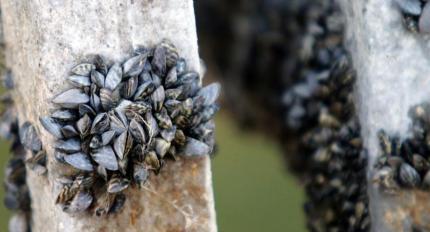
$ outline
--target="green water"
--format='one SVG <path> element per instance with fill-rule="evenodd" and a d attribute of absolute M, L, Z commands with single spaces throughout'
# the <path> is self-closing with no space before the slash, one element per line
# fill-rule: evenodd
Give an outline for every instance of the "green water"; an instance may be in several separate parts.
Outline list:
<path fill-rule="evenodd" d="M 213 162 L 214 186 L 218 225 L 220 232 L 283 232 L 287 231 L 296 232 L 305 231 L 303 214 L 302 210 L 303 192 L 295 183 L 292 177 L 287 175 L 282 165 L 280 151 L 275 144 L 260 136 L 250 133 L 240 132 L 226 114 L 219 114 L 217 118 L 217 135 L 219 151 Z M 1 203 L 0 210 L 0 231 L 7 231 L 7 222 L 10 214 Z M 0 164 L 3 168 L 9 156 L 7 145 L 4 141 L 0 141 L 1 151 Z M 4 192 L 1 188 L 0 196 L 3 200 Z M 3 171 L 0 171 L 0 177 L 3 178 Z"/>
<path fill-rule="evenodd" d="M 215 196 L 219 231 L 224 232 L 236 231 L 241 232 L 282 232 L 287 231 L 296 232 L 305 231 L 302 204 L 304 200 L 303 190 L 297 186 L 293 178 L 286 173 L 283 167 L 279 149 L 265 138 L 252 134 L 240 132 L 226 116 L 222 114 L 217 117 L 217 138 L 219 145 L 219 152 L 213 161 L 213 165 Z"/>

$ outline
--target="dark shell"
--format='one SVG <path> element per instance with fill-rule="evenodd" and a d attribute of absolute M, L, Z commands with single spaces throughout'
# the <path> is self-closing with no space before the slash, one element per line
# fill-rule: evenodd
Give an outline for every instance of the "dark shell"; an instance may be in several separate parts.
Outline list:
<path fill-rule="evenodd" d="M 97 172 L 106 182 L 108 178 L 108 176 L 106 168 L 103 168 L 105 167 L 99 165 L 97 168 Z"/>
<path fill-rule="evenodd" d="M 132 57 L 126 61 L 123 65 L 123 76 L 125 77 L 129 77 L 139 75 L 142 71 L 146 62 L 147 54 L 143 54 L 139 55 Z"/>
<path fill-rule="evenodd" d="M 154 51 L 154 56 L 151 63 L 154 71 L 157 75 L 163 75 L 166 71 L 166 48 L 160 44 L 160 45 L 157 46 Z"/>
<path fill-rule="evenodd" d="M 128 187 L 130 182 L 126 179 L 124 178 L 114 177 L 109 181 L 108 186 L 107 192 L 110 193 L 118 193 L 122 191 Z"/>
<path fill-rule="evenodd" d="M 47 172 L 46 165 L 46 155 L 45 151 L 41 150 L 43 151 L 39 151 L 37 154 L 30 158 L 26 160 L 26 163 L 28 167 L 39 175 L 43 175 Z"/>
<path fill-rule="evenodd" d="M 168 99 L 176 99 L 183 94 L 183 90 L 184 91 L 182 86 L 179 87 L 174 89 L 167 89 L 165 92 L 165 98 Z"/>
<path fill-rule="evenodd" d="M 126 155 L 126 151 L 127 141 L 128 132 L 126 131 L 125 131 L 119 135 L 114 141 L 113 147 L 116 155 L 118 156 L 118 158 L 122 160 Z"/>
<path fill-rule="evenodd" d="M 421 3 L 419 0 L 395 0 L 396 3 L 402 11 L 408 14 L 412 15 L 416 15 L 416 16 L 420 15 L 422 10 Z"/>
<path fill-rule="evenodd" d="M 160 44 L 160 46 L 165 48 L 166 54 L 166 63 L 167 67 L 171 67 L 175 66 L 177 61 L 179 57 L 178 51 L 174 44 L 170 41 L 166 39 L 163 39 Z"/>
<path fill-rule="evenodd" d="M 90 78 L 86 76 L 72 75 L 73 76 L 69 76 L 67 79 L 73 86 L 81 88 L 84 87 L 89 87 L 91 85 Z"/>
<path fill-rule="evenodd" d="M 191 138 L 187 138 L 187 141 L 184 149 L 182 152 L 184 155 L 189 156 L 202 156 L 207 155 L 211 153 L 211 151 L 210 147 L 206 144 L 198 140 Z"/>
<path fill-rule="evenodd" d="M 104 216 L 108 214 L 115 201 L 116 196 L 115 194 L 105 193 L 98 201 L 97 206 L 94 211 L 96 216 Z"/>
<path fill-rule="evenodd" d="M 158 134 L 159 130 L 158 124 L 156 120 L 152 114 L 150 113 L 146 113 L 145 116 L 145 121 L 148 125 L 149 129 L 149 136 L 152 137 L 153 137 Z"/>
<path fill-rule="evenodd" d="M 79 108 L 79 114 L 80 116 L 84 116 L 85 114 L 89 115 L 93 117 L 97 114 L 96 113 L 92 107 L 86 104 L 80 104 L 78 108 Z"/>
<path fill-rule="evenodd" d="M 135 94 L 137 90 L 138 84 L 138 77 L 136 76 L 129 78 L 124 84 L 123 86 L 122 95 L 124 98 L 128 99 L 132 98 Z"/>
<path fill-rule="evenodd" d="M 148 82 L 152 82 L 152 78 L 149 72 L 150 70 L 149 71 L 145 71 L 140 74 L 138 79 L 140 84 Z"/>
<path fill-rule="evenodd" d="M 183 131 L 179 129 L 176 130 L 174 141 L 179 145 L 182 146 L 186 145 L 185 144 L 187 139 Z"/>
<path fill-rule="evenodd" d="M 177 61 L 176 65 L 177 75 L 181 75 L 185 73 L 187 70 L 187 64 L 184 58 L 179 58 Z"/>
<path fill-rule="evenodd" d="M 96 67 L 96 69 L 104 75 L 107 75 L 108 71 L 107 63 L 106 62 L 100 55 L 96 55 L 94 58 L 94 63 Z"/>
<path fill-rule="evenodd" d="M 96 111 L 100 111 L 101 107 L 102 107 L 101 104 L 101 100 L 99 96 L 95 93 L 93 93 L 91 94 L 90 103 L 91 107 Z"/>
<path fill-rule="evenodd" d="M 113 150 L 110 146 L 105 146 L 101 148 L 94 151 L 91 155 L 95 162 L 102 166 L 108 170 L 114 171 L 118 170 L 118 164 L 116 159 L 115 154 Z"/>
<path fill-rule="evenodd" d="M 115 199 L 110 209 L 109 210 L 109 214 L 112 214 L 120 212 L 122 210 L 126 200 L 126 198 L 124 194 L 120 193 L 121 194 L 116 194 Z"/>
<path fill-rule="evenodd" d="M 105 80 L 105 88 L 112 90 L 112 91 L 116 89 L 116 88 L 120 83 L 122 79 L 122 68 L 120 64 L 118 63 L 116 63 L 110 68 Z"/>
<path fill-rule="evenodd" d="M 146 142 L 147 141 L 145 132 L 141 124 L 139 123 L 134 119 L 132 119 L 130 123 L 129 130 L 135 141 L 139 144 L 145 144 Z"/>
<path fill-rule="evenodd" d="M 61 125 L 56 122 L 55 121 L 53 118 L 49 117 L 40 117 L 39 120 L 43 127 L 52 135 L 58 139 L 62 139 L 63 137 L 63 135 L 61 129 Z"/>
<path fill-rule="evenodd" d="M 156 111 L 160 111 L 163 106 L 163 105 L 165 98 L 165 94 L 164 87 L 162 86 L 160 86 L 153 92 L 151 96 L 153 104 L 153 109 Z"/>
<path fill-rule="evenodd" d="M 42 148 L 42 144 L 39 137 L 38 133 L 35 128 L 30 122 L 26 122 L 20 127 L 19 131 L 19 135 L 21 143 L 28 149 L 29 149 L 36 152 L 40 151 Z"/>
<path fill-rule="evenodd" d="M 100 89 L 100 96 L 99 94 L 101 104 L 104 110 L 108 111 L 114 106 L 113 93 L 111 90 L 105 88 L 101 88 L 103 89 Z"/>
<path fill-rule="evenodd" d="M 86 113 L 82 118 L 78 120 L 76 125 L 77 129 L 81 135 L 82 138 L 87 137 L 85 136 L 89 135 L 91 128 L 91 123 L 92 125 L 91 119 Z"/>
<path fill-rule="evenodd" d="M 177 72 L 176 68 L 172 68 L 168 73 L 165 79 L 164 85 L 167 89 L 168 88 L 175 86 L 175 85 L 177 81 Z"/>
<path fill-rule="evenodd" d="M 169 149 L 171 144 L 167 141 L 161 138 L 156 138 L 155 140 L 154 138 L 155 150 L 159 157 L 164 158 L 164 157 Z"/>
<path fill-rule="evenodd" d="M 89 76 L 92 70 L 96 68 L 95 65 L 88 63 L 83 63 L 74 67 L 71 72 L 76 75 L 85 76 Z"/>
<path fill-rule="evenodd" d="M 100 136 L 96 135 L 94 136 L 93 136 L 90 142 L 89 146 L 91 149 L 95 149 L 99 148 L 103 146 L 102 144 L 102 140 Z"/>
<path fill-rule="evenodd" d="M 107 131 L 102 134 L 102 142 L 103 146 L 105 146 L 109 144 L 113 139 L 115 135 L 115 131 L 111 130 L 109 131 Z"/>
<path fill-rule="evenodd" d="M 128 124 L 128 120 L 127 120 L 125 115 L 120 111 L 115 110 L 115 111 L 109 113 L 110 123 L 110 129 L 114 131 L 118 134 L 122 133 L 122 132 L 127 130 Z"/>
<path fill-rule="evenodd" d="M 194 99 L 195 102 L 201 102 L 201 105 L 204 106 L 209 106 L 215 103 L 215 102 L 219 96 L 221 88 L 220 84 L 218 83 L 213 83 L 204 87 L 200 90 L 199 91 Z"/>
<path fill-rule="evenodd" d="M 65 108 L 69 108 L 74 109 L 78 108 L 79 104 L 83 104 L 88 103 L 90 99 L 88 95 L 80 90 L 81 89 L 70 89 L 56 96 L 52 101 L 52 102 Z"/>
<path fill-rule="evenodd" d="M 134 100 L 142 100 L 146 97 L 150 95 L 154 91 L 156 86 L 154 84 L 152 81 L 147 81 L 149 82 L 145 82 L 138 87 L 136 92 L 134 96 Z"/>
<path fill-rule="evenodd" d="M 79 152 L 81 149 L 81 145 L 80 140 L 79 140 L 75 138 L 71 138 L 73 139 L 63 140 L 59 140 L 55 143 L 54 147 L 58 149 L 67 153 L 72 153 Z"/>
<path fill-rule="evenodd" d="M 69 205 L 64 208 L 64 211 L 70 213 L 76 213 L 83 212 L 88 209 L 91 204 L 92 204 L 93 198 L 93 197 L 90 192 L 84 191 L 79 191 L 74 197 Z"/>
<path fill-rule="evenodd" d="M 160 160 L 159 160 L 155 151 L 150 151 L 145 154 L 145 161 L 144 159 L 145 164 L 149 169 L 154 170 L 159 170 L 161 166 Z"/>
<path fill-rule="evenodd" d="M 71 138 L 77 136 L 79 136 L 79 132 L 74 128 L 75 127 L 71 125 L 67 125 L 63 127 L 62 126 L 61 131 L 62 133 L 65 138 Z"/>
<path fill-rule="evenodd" d="M 417 172 L 414 168 L 409 165 L 405 163 L 404 163 L 400 166 L 399 173 L 399 179 L 400 183 L 406 187 L 416 187 L 420 185 L 421 181 L 420 175 Z"/>
<path fill-rule="evenodd" d="M 172 126 L 171 128 L 165 129 L 160 132 L 160 133 L 164 140 L 168 141 L 166 142 L 170 142 L 175 138 L 176 130 L 176 126 Z"/>
<path fill-rule="evenodd" d="M 57 161 L 61 163 L 66 163 L 64 159 L 67 154 L 63 152 L 56 150 L 54 154 L 54 156 Z"/>
<path fill-rule="evenodd" d="M 139 163 L 134 165 L 134 170 L 133 177 L 135 182 L 137 183 L 138 187 L 142 187 L 145 184 L 149 177 L 149 173 L 146 167 L 143 163 Z"/>
<path fill-rule="evenodd" d="M 87 155 L 83 153 L 76 153 L 68 155 L 67 154 L 64 158 L 64 161 L 74 167 L 80 170 L 89 171 L 93 171 L 93 169 L 94 169 L 88 156 L 89 155 Z"/>
<path fill-rule="evenodd" d="M 160 112 L 155 114 L 155 118 L 156 118 L 158 122 L 158 126 L 161 128 L 167 129 L 172 127 L 173 125 L 171 120 L 168 114 L 166 109 L 164 108 L 162 108 Z"/>
<path fill-rule="evenodd" d="M 107 113 L 101 113 L 97 115 L 94 120 L 91 127 L 91 134 L 100 134 L 104 132 L 109 129 L 110 122 Z"/>
<path fill-rule="evenodd" d="M 51 115 L 52 118 L 62 121 L 72 121 L 77 119 L 77 115 L 73 112 L 69 110 L 58 110 L 54 112 Z M 46 117 L 40 117 L 43 118 L 48 118 Z"/>
<path fill-rule="evenodd" d="M 99 72 L 95 70 L 94 69 L 91 73 L 91 82 L 95 84 L 99 88 L 103 88 L 105 85 L 105 79 L 104 75 Z"/>

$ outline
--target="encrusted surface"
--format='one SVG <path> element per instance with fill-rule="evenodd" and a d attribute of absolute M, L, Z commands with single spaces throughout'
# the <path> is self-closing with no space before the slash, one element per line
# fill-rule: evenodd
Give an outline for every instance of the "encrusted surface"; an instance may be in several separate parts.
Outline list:
<path fill-rule="evenodd" d="M 358 76 L 356 92 L 364 142 L 370 156 L 370 169 L 372 168 L 377 156 L 380 152 L 376 135 L 381 128 L 391 134 L 398 134 L 402 139 L 410 135 L 409 130 L 411 123 L 408 113 L 411 106 L 430 100 L 430 81 L 429 77 L 430 69 L 429 42 L 425 36 L 409 33 L 402 22 L 401 14 L 392 1 L 384 0 L 341 0 L 347 19 L 348 30 L 347 37 L 347 44 L 350 49 Z M 426 206 L 429 201 L 430 195 L 412 191 L 402 192 L 394 196 L 389 196 L 378 191 L 375 186 L 370 185 L 369 192 L 373 231 L 412 231 L 412 225 L 419 227 L 428 228 L 429 220 L 417 220 L 429 216 L 430 207 L 416 207 L 417 206 Z M 371 169 L 369 179 L 373 174 Z"/>
<path fill-rule="evenodd" d="M 100 54 L 114 61 L 122 61 L 136 45 L 154 45 L 164 38 L 170 39 L 178 48 L 180 54 L 186 58 L 192 70 L 200 71 L 194 16 L 192 1 L 174 0 L 155 1 L 149 0 L 91 0 L 63 1 L 59 0 L 23 1 L 1 0 L 2 12 L 9 12 L 3 16 L 5 37 L 7 52 L 7 63 L 13 71 L 17 87 L 14 93 L 21 121 L 28 120 L 38 125 L 38 117 L 49 113 L 51 97 L 69 87 L 65 80 L 68 70 L 91 54 Z M 145 190 L 131 190 L 127 192 L 128 198 L 123 212 L 118 215 L 107 218 L 79 217 L 71 217 L 55 205 L 55 197 L 59 190 L 52 180 L 56 172 L 51 168 L 47 180 L 30 172 L 28 179 L 32 194 L 33 222 L 33 231 L 174 231 L 216 231 L 209 157 L 189 160 L 182 159 L 176 162 L 168 162 L 166 167 L 159 176 L 152 176 Z M 53 138 L 40 128 L 43 142 L 47 145 Z M 49 167 L 53 167 L 53 150 L 48 145 Z"/>

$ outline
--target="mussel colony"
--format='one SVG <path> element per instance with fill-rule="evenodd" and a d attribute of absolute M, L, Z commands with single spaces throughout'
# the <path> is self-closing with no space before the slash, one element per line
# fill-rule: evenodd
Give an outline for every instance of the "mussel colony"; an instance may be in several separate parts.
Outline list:
<path fill-rule="evenodd" d="M 360 134 L 360 127 L 353 100 L 353 88 L 355 80 L 355 76 L 344 50 L 342 37 L 343 33 L 342 23 L 334 21 L 340 11 L 332 5 L 327 5 L 326 8 L 320 8 L 320 14 L 313 13 L 309 15 L 312 29 L 307 32 L 304 40 L 313 41 L 308 49 L 313 55 L 308 56 L 307 65 L 295 71 L 293 76 L 298 77 L 294 82 L 283 94 L 283 102 L 287 129 L 301 139 L 297 142 L 296 161 L 302 167 L 306 167 L 303 178 L 308 200 L 305 204 L 305 211 L 307 215 L 309 230 L 314 231 L 370 231 L 370 218 L 368 210 L 367 183 L 366 177 L 367 163 L 367 155 L 362 146 L 362 140 Z M 310 45 L 303 44 L 302 49 Z"/>
<path fill-rule="evenodd" d="M 411 108 L 409 115 L 412 121 L 411 131 L 411 135 L 406 138 L 402 138 L 398 135 L 391 135 L 382 130 L 378 134 L 381 153 L 380 157 L 375 166 L 377 171 L 373 181 L 378 184 L 383 191 L 389 194 L 396 194 L 398 190 L 402 188 L 407 189 L 420 189 L 426 191 L 430 191 L 430 156 L 428 155 L 430 151 L 430 146 L 429 142 L 430 136 L 430 103 L 424 103 Z"/>
<path fill-rule="evenodd" d="M 267 122 L 279 129 L 271 132 L 285 147 L 285 161 L 305 185 L 307 198 L 304 208 L 307 215 L 308 228 L 312 231 L 370 231 L 366 177 L 367 155 L 362 146 L 360 127 L 352 97 L 355 76 L 343 45 L 343 20 L 334 0 L 307 0 L 277 1 L 273 0 L 243 1 L 212 0 L 196 2 L 197 20 L 204 53 L 216 64 L 226 84 L 227 103 L 243 125 L 267 129 Z M 40 123 L 56 138 L 55 159 L 65 169 L 64 178 L 59 179 L 63 186 L 56 201 L 67 213 L 90 212 L 103 215 L 120 211 L 125 201 L 124 190 L 131 186 L 143 186 L 151 173 L 157 174 L 165 163 L 166 158 L 175 159 L 176 155 L 198 156 L 212 153 L 214 143 L 212 118 L 218 109 L 215 101 L 219 93 L 219 84 L 214 84 L 201 88 L 199 75 L 187 69 L 185 60 L 180 58 L 172 43 L 164 41 L 154 48 L 137 48 L 134 55 L 122 63 L 107 64 L 99 55 L 91 62 L 82 63 L 73 68 L 67 81 L 75 87 L 54 97 L 53 102 L 57 107 L 49 116 L 40 118 Z M 399 188 L 430 189 L 430 148 L 428 131 L 430 127 L 430 104 L 422 104 L 412 108 L 410 114 L 413 124 L 410 137 L 402 140 L 396 135 L 389 135 L 382 130 L 378 135 L 382 154 L 375 167 L 378 173 L 375 180 L 384 192 L 395 194 Z M 8 191 L 5 202 L 8 207 L 18 210 L 18 214 L 11 220 L 18 224 L 27 226 L 30 213 L 28 189 L 25 183 L 25 163 L 31 164 L 31 169 L 42 175 L 48 171 L 44 168 L 45 156 L 42 147 L 37 145 L 37 129 L 29 123 L 23 123 L 20 130 L 11 108 L 3 112 L 2 135 L 13 140 L 12 150 L 14 155 L 6 171 L 6 187 Z M 395 0 L 403 15 L 406 28 L 414 32 L 430 32 L 430 3 L 425 0 Z M 31 156 L 26 162 L 26 150 L 30 150 Z M 10 98 L 3 98 L 4 103 L 10 104 Z M 25 200 L 7 199 L 19 196 Z M 232 55 L 226 56 L 225 51 L 232 51 Z"/>
<path fill-rule="evenodd" d="M 212 119 L 219 108 L 215 102 L 219 95 L 220 87 L 216 82 L 202 88 L 199 73 L 188 69 L 185 59 L 179 57 L 178 51 L 171 42 L 164 40 L 153 48 L 141 47 L 137 48 L 132 56 L 123 62 L 110 64 L 98 55 L 92 61 L 75 65 L 67 79 L 73 87 L 55 96 L 52 101 L 56 107 L 49 116 L 40 117 L 41 124 L 55 139 L 55 158 L 61 168 L 59 181 L 63 185 L 56 201 L 68 213 L 91 212 L 98 216 L 114 213 L 120 211 L 126 199 L 123 192 L 130 186 L 142 187 L 152 173 L 158 174 L 168 158 L 174 160 L 179 156 L 204 156 L 212 153 L 214 145 L 214 123 Z"/>
<path fill-rule="evenodd" d="M 396 5 L 400 10 L 403 16 L 403 21 L 406 28 L 410 31 L 416 33 L 430 33 L 430 5 L 427 0 L 395 0 Z"/>
<path fill-rule="evenodd" d="M 3 106 L 1 114 L 0 129 L 0 134 L 2 138 L 11 141 L 11 150 L 12 156 L 8 162 L 5 171 L 4 185 L 6 194 L 5 193 L 4 203 L 7 208 L 16 212 L 11 218 L 9 222 L 9 231 L 14 232 L 30 231 L 31 209 L 31 203 L 29 191 L 26 180 L 26 166 L 37 174 L 42 176 L 46 175 L 46 155 L 41 143 L 37 129 L 31 123 L 27 122 L 20 124 L 17 118 L 15 106 L 14 106 L 10 91 L 4 94 L 1 99 Z M 3 85 L 5 89 L 13 89 L 14 86 L 11 72 L 7 72 L 3 77 Z"/>
<path fill-rule="evenodd" d="M 76 65 L 70 72 L 67 81 L 72 87 L 52 97 L 53 108 L 49 116 L 40 116 L 39 123 L 55 140 L 53 147 L 55 151 L 54 157 L 56 170 L 55 181 L 61 185 L 57 199 L 52 200 L 68 213 L 92 213 L 99 216 L 120 212 L 126 200 L 125 189 L 132 187 L 143 187 L 152 173 L 158 174 L 168 159 L 174 160 L 181 156 L 194 157 L 210 155 L 215 145 L 213 117 L 219 108 L 216 102 L 220 91 L 220 85 L 215 83 L 202 87 L 200 75 L 187 67 L 187 63 L 171 42 L 164 40 L 152 48 L 138 47 L 131 56 L 121 63 L 111 63 L 99 56 L 94 56 L 91 61 Z M 39 176 L 45 176 L 49 170 L 46 167 L 47 157 L 39 137 L 39 125 L 33 125 L 29 122 L 19 124 L 10 91 L 1 98 L 4 106 L 0 128 L 1 136 L 12 141 L 12 157 L 6 169 L 5 187 L 6 191 L 5 203 L 7 207 L 18 212 L 10 221 L 10 231 L 30 231 L 31 209 L 29 191 L 26 181 L 26 170 L 30 170 Z M 4 79 L 5 89 L 13 89 L 12 75 L 8 73 Z"/>
<path fill-rule="evenodd" d="M 307 215 L 308 227 L 311 231 L 370 231 L 370 225 L 366 182 L 367 155 L 362 146 L 359 121 L 356 115 L 352 95 L 355 77 L 343 45 L 343 20 L 339 9 L 333 1 L 255 1 L 251 4 L 240 1 L 218 1 L 196 6 L 198 14 L 219 14 L 228 15 L 221 21 L 201 21 L 203 44 L 207 44 L 206 49 L 215 54 L 213 58 L 229 87 L 235 90 L 226 90 L 230 105 L 239 106 L 233 110 L 242 110 L 235 115 L 246 115 L 238 118 L 244 124 L 263 128 L 268 123 L 274 127 L 280 128 L 279 134 L 274 134 L 286 148 L 285 156 L 289 167 L 299 176 L 306 189 L 307 199 L 304 208 Z M 205 28 L 203 23 L 212 24 L 218 33 L 213 33 Z M 227 49 L 234 52 L 228 57 L 216 53 Z M 217 35 L 227 35 L 227 39 L 217 38 Z M 247 29 L 236 30 L 239 25 Z M 260 110 L 269 114 L 259 114 Z M 235 92 L 234 97 L 228 95 Z"/>

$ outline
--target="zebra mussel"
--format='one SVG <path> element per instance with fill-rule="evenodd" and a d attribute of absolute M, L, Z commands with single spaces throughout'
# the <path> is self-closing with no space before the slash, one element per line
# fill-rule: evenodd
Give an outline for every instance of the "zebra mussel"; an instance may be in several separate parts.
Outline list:
<path fill-rule="evenodd" d="M 202 88 L 199 74 L 188 69 L 185 59 L 180 57 L 174 45 L 168 40 L 164 40 L 153 48 L 141 47 L 135 50 L 134 54 L 122 63 L 108 64 L 101 56 L 96 56 L 93 62 L 82 63 L 75 66 L 66 80 L 74 87 L 55 96 L 51 101 L 58 107 L 49 116 L 41 117 L 40 122 L 46 130 L 56 138 L 55 149 L 55 158 L 65 171 L 61 190 L 56 201 L 66 212 L 75 213 L 90 211 L 99 216 L 119 211 L 126 200 L 123 191 L 132 186 L 142 187 L 152 173 L 158 174 L 168 158 L 175 159 L 178 155 L 192 157 L 204 156 L 212 153 L 214 145 L 214 123 L 212 119 L 219 108 L 215 102 L 220 92 L 220 86 L 217 82 Z"/>
<path fill-rule="evenodd" d="M 378 161 L 375 165 L 376 171 L 373 180 L 386 193 L 394 194 L 400 189 L 418 189 L 430 191 L 430 157 L 429 153 L 430 149 L 430 136 L 429 132 L 430 128 L 430 103 L 424 103 L 419 105 L 412 107 L 409 113 L 412 121 L 411 132 L 411 136 L 403 139 L 396 135 L 389 135 L 383 130 L 379 131 L 378 136 L 381 152 Z"/>
<path fill-rule="evenodd" d="M 430 5 L 427 0 L 395 0 L 396 4 L 402 13 L 404 23 L 407 29 L 412 32 L 417 33 L 430 33 Z"/>
<path fill-rule="evenodd" d="M 221 71 L 221 76 L 226 83 L 227 103 L 233 106 L 230 109 L 243 125 L 266 132 L 271 136 L 276 136 L 285 146 L 285 158 L 289 167 L 305 184 L 307 196 L 306 211 L 308 226 L 311 231 L 370 231 L 370 225 L 366 187 L 366 170 L 367 156 L 361 145 L 360 128 L 352 100 L 352 92 L 354 76 L 345 57 L 347 53 L 343 47 L 344 19 L 335 1 L 315 0 L 270 1 L 262 0 L 251 1 L 196 1 L 196 11 L 200 35 L 199 36 L 209 57 L 213 56 Z M 246 27 L 237 30 L 236 25 L 259 25 Z M 225 55 L 225 50 L 232 51 L 230 56 Z M 266 125 L 272 125 L 269 132 Z M 223 15 L 222 19 L 216 15 Z"/>
<path fill-rule="evenodd" d="M 363 150 L 358 119 L 354 114 L 354 106 L 352 102 L 352 86 L 354 82 L 354 76 L 346 59 L 340 59 L 337 64 L 333 66 L 326 78 L 314 80 L 314 83 L 309 84 L 309 78 L 289 89 L 287 95 L 295 101 L 287 101 L 290 110 L 287 114 L 299 127 L 293 127 L 302 139 L 299 143 L 298 148 L 302 160 L 298 161 L 307 169 L 303 175 L 308 200 L 305 205 L 305 211 L 308 217 L 308 225 L 311 231 L 368 231 L 370 227 L 370 218 L 368 210 L 368 203 L 366 177 L 367 155 Z M 316 105 L 319 107 L 313 111 L 307 110 L 299 116 L 293 112 L 295 107 L 310 108 Z M 304 94 L 296 88 L 309 88 L 309 94 Z"/>
<path fill-rule="evenodd" d="M 30 231 L 31 203 L 26 177 L 26 166 L 37 174 L 42 175 L 46 174 L 46 157 L 42 147 L 38 132 L 34 126 L 28 122 L 23 123 L 20 128 L 14 104 L 10 96 L 10 92 L 7 92 L 1 97 L 4 108 L 1 114 L 0 127 L 0 137 L 11 141 L 11 152 L 13 156 L 8 162 L 5 171 L 4 185 L 6 194 L 5 193 L 4 203 L 7 208 L 16 212 L 9 221 L 9 231 L 15 232 Z M 3 84 L 5 88 L 10 89 L 14 87 L 12 76 L 11 72 L 7 72 L 3 79 Z"/>
<path fill-rule="evenodd" d="M 296 156 L 291 158 L 293 162 L 291 164 L 294 170 L 304 170 L 303 176 L 307 198 L 305 205 L 305 210 L 308 220 L 308 226 L 311 231 L 370 231 L 370 220 L 368 204 L 366 172 L 367 168 L 367 153 L 363 148 L 358 117 L 357 117 L 353 100 L 353 87 L 355 80 L 355 74 L 347 57 L 347 53 L 343 47 L 343 25 L 339 16 L 339 8 L 332 2 L 322 7 L 317 4 L 306 9 L 312 13 L 307 17 L 311 26 L 303 36 L 302 49 L 309 54 L 303 57 L 303 64 L 298 66 L 294 73 L 296 78 L 284 92 L 283 99 L 287 135 L 287 139 L 300 138 L 295 151 Z"/>

